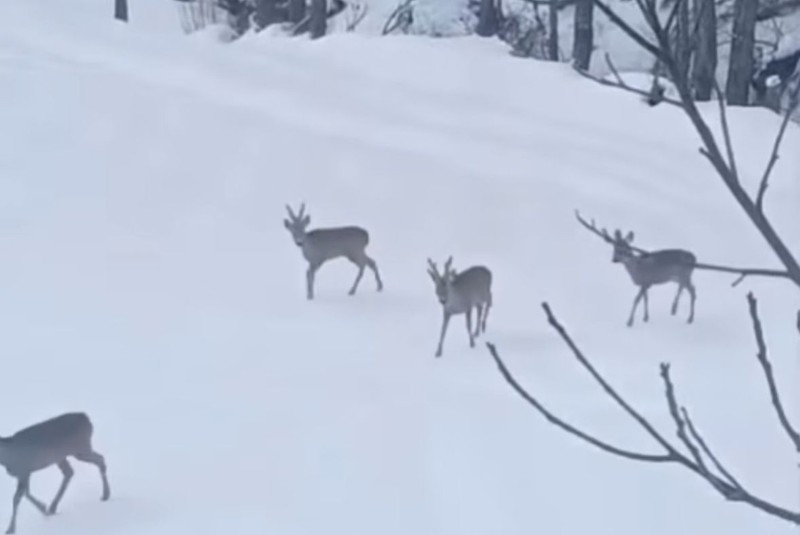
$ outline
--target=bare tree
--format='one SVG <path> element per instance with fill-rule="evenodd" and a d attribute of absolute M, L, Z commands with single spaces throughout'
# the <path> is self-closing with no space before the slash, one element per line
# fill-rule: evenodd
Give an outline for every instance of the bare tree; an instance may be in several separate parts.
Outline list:
<path fill-rule="evenodd" d="M 692 64 L 692 82 L 695 101 L 711 101 L 718 60 L 717 47 L 718 49 L 717 28 L 716 3 L 702 0 L 693 0 L 693 10 L 697 31 L 695 46 L 696 46 Z"/>
<path fill-rule="evenodd" d="M 737 283 L 747 276 L 769 276 L 787 279 L 800 290 L 800 263 L 774 228 L 764 210 L 764 201 L 771 173 L 778 159 L 778 152 L 791 115 L 800 103 L 800 84 L 794 89 L 789 109 L 781 124 L 756 192 L 748 193 L 740 179 L 728 127 L 725 98 L 718 84 L 714 82 L 713 89 L 719 102 L 723 139 L 719 143 L 698 110 L 688 77 L 681 69 L 670 35 L 679 13 L 680 3 L 689 0 L 677 0 L 663 22 L 655 0 L 636 0 L 655 40 L 650 40 L 628 24 L 602 0 L 594 0 L 596 6 L 637 43 L 656 57 L 671 77 L 680 99 L 669 102 L 682 108 L 697 132 L 702 144 L 700 152 L 710 163 L 719 177 L 779 260 L 783 269 L 743 269 L 697 263 L 695 267 L 740 274 Z M 604 390 L 661 448 L 661 453 L 644 453 L 621 448 L 602 440 L 559 418 L 523 387 L 510 372 L 493 343 L 487 346 L 502 376 L 516 393 L 555 426 L 605 452 L 635 461 L 676 464 L 685 468 L 708 482 L 711 487 L 728 500 L 747 504 L 774 517 L 800 526 L 800 509 L 793 510 L 755 495 L 727 469 L 699 431 L 686 408 L 680 405 L 668 362 L 660 365 L 666 401 L 679 441 L 677 445 L 669 441 L 600 374 L 555 317 L 548 304 L 544 302 L 543 307 L 549 324 L 558 334 L 580 364 Z M 776 419 L 795 451 L 800 455 L 800 431 L 788 419 L 775 379 L 760 321 L 756 299 L 751 292 L 747 298 L 756 345 L 756 357 L 763 373 Z M 630 90 L 617 75 L 618 83 L 602 80 L 604 84 Z M 582 220 L 586 227 L 597 232 L 593 225 Z M 800 311 L 795 324 L 800 332 Z"/>
<path fill-rule="evenodd" d="M 736 0 L 734 8 L 733 33 L 731 45 L 726 90 L 727 100 L 734 105 L 747 105 L 749 101 L 749 88 L 754 68 L 754 51 L 756 22 L 759 6 L 759 0 Z"/>
<path fill-rule="evenodd" d="M 129 19 L 128 4 L 127 0 L 115 0 L 115 19 L 125 22 L 128 22 Z"/>
<path fill-rule="evenodd" d="M 559 61 L 559 26 L 558 3 L 554 0 L 552 0 L 548 7 L 548 37 L 547 41 L 548 47 L 548 59 L 552 61 Z"/>
<path fill-rule="evenodd" d="M 585 71 L 589 70 L 594 44 L 594 34 L 593 30 L 594 20 L 594 5 L 592 0 L 578 0 L 575 5 L 573 56 L 574 66 L 578 69 Z"/>
<path fill-rule="evenodd" d="M 500 8 L 496 0 L 480 0 L 479 9 L 478 21 L 475 32 L 478 35 L 484 37 L 492 37 L 496 35 L 500 27 L 501 18 Z"/>

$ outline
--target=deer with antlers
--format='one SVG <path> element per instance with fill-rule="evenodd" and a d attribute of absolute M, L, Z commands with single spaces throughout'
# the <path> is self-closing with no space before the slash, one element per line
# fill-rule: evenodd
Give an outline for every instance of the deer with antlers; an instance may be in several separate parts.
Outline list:
<path fill-rule="evenodd" d="M 435 263 L 429 257 L 428 262 L 428 272 L 434 283 L 437 297 L 443 308 L 443 318 L 438 345 L 435 356 L 441 357 L 443 349 L 443 343 L 450 319 L 454 315 L 463 313 L 466 317 L 466 325 L 471 348 L 475 346 L 474 340 L 481 332 L 485 332 L 488 313 L 492 303 L 492 295 L 491 291 L 492 275 L 491 271 L 483 266 L 473 266 L 459 273 L 452 268 L 452 256 L 445 262 L 443 273 L 439 272 Z M 474 334 L 472 328 L 472 308 L 477 309 L 477 315 Z"/>
<path fill-rule="evenodd" d="M 690 296 L 690 311 L 686 323 L 692 323 L 694 319 L 696 290 L 691 277 L 697 263 L 695 255 L 688 251 L 680 249 L 666 249 L 649 252 L 631 246 L 635 235 L 630 230 L 624 237 L 618 228 L 611 237 L 605 229 L 599 230 L 593 220 L 590 224 L 576 212 L 579 222 L 586 228 L 613 246 L 612 263 L 622 263 L 634 284 L 638 286 L 639 290 L 634 299 L 627 324 L 629 327 L 633 325 L 635 313 L 640 301 L 644 300 L 643 321 L 647 322 L 649 318 L 648 290 L 652 286 L 672 282 L 677 283 L 678 288 L 671 307 L 671 314 L 675 316 L 682 291 L 687 290 Z"/>
<path fill-rule="evenodd" d="M 382 291 L 383 285 L 377 266 L 374 260 L 368 256 L 365 250 L 369 242 L 369 233 L 364 229 L 357 226 L 349 226 L 315 229 L 308 232 L 307 228 L 310 223 L 310 216 L 305 213 L 305 203 L 302 203 L 299 212 L 295 215 L 290 206 L 285 205 L 290 219 L 284 219 L 284 225 L 291 235 L 294 242 L 301 250 L 304 257 L 308 263 L 306 277 L 307 285 L 307 299 L 312 300 L 314 296 L 314 286 L 315 274 L 324 263 L 335 258 L 346 258 L 358 267 L 358 272 L 355 280 L 349 291 L 349 295 L 354 295 L 364 272 L 365 267 L 369 267 L 374 274 L 377 286 L 377 291 Z"/>

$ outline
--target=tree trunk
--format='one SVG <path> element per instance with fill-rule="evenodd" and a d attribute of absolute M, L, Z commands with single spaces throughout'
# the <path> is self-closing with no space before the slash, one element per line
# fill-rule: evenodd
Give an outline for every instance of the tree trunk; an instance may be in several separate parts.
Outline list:
<path fill-rule="evenodd" d="M 288 14 L 289 22 L 296 24 L 300 22 L 305 18 L 306 14 L 306 0 L 289 0 L 288 5 Z"/>
<path fill-rule="evenodd" d="M 690 8 L 688 0 L 674 0 L 679 2 L 675 31 L 675 54 L 679 73 L 683 80 L 689 81 L 689 75 L 692 52 L 692 32 L 690 16 Z"/>
<path fill-rule="evenodd" d="M 310 24 L 309 29 L 311 38 L 315 39 L 323 37 L 326 33 L 327 27 L 327 4 L 326 0 L 311 0 L 310 11 Z"/>
<path fill-rule="evenodd" d="M 552 0 L 548 8 L 549 16 L 548 43 L 548 56 L 551 61 L 559 61 L 559 50 L 558 11 L 556 1 Z"/>
<path fill-rule="evenodd" d="M 476 29 L 476 34 L 482 37 L 491 37 L 497 35 L 499 24 L 499 16 L 495 0 L 481 0 L 480 3 L 478 23 Z"/>
<path fill-rule="evenodd" d="M 574 37 L 573 52 L 574 65 L 577 69 L 588 71 L 593 50 L 593 12 L 594 4 L 593 0 L 580 0 L 576 3 L 575 10 Z"/>
<path fill-rule="evenodd" d="M 697 21 L 697 34 L 696 47 L 693 65 L 692 77 L 695 99 L 699 101 L 711 101 L 718 59 L 717 54 L 717 18 L 715 2 L 706 0 L 694 0 L 694 16 Z"/>
<path fill-rule="evenodd" d="M 127 0 L 115 0 L 115 19 L 122 21 L 127 23 L 129 19 L 128 9 L 128 5 Z"/>
<path fill-rule="evenodd" d="M 728 76 L 726 84 L 726 99 L 730 105 L 747 105 L 749 101 L 749 87 L 754 67 L 754 50 L 756 18 L 759 5 L 759 0 L 735 0 L 733 29 Z"/>

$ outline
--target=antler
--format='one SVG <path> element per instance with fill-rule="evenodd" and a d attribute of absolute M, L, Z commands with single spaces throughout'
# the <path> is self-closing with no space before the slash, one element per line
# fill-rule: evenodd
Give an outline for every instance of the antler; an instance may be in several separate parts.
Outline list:
<path fill-rule="evenodd" d="M 590 223 L 583 219 L 580 214 L 578 210 L 575 210 L 575 214 L 580 224 L 590 231 L 598 236 L 605 241 L 613 244 L 614 240 L 610 237 L 606 229 L 604 227 L 602 230 L 598 229 L 596 225 L 594 220 Z"/>
<path fill-rule="evenodd" d="M 435 263 L 429 258 L 427 260 L 429 267 L 428 271 L 433 277 L 438 278 L 440 277 L 438 270 Z"/>
<path fill-rule="evenodd" d="M 296 221 L 300 220 L 304 217 L 305 213 L 305 205 L 304 201 L 301 205 L 299 212 L 295 215 L 290 206 L 286 203 L 286 209 L 288 213 L 291 220 Z"/>
<path fill-rule="evenodd" d="M 444 266 L 444 273 L 447 274 L 451 272 L 451 268 L 453 257 L 451 256 L 453 255 L 449 256 Z"/>

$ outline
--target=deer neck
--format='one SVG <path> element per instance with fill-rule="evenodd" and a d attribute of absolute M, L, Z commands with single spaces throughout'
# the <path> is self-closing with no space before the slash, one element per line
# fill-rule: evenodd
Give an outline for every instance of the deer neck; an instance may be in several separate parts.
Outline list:
<path fill-rule="evenodd" d="M 638 281 L 640 272 L 640 260 L 636 255 L 632 255 L 623 259 L 622 263 L 628 273 L 633 281 L 636 282 Z"/>

